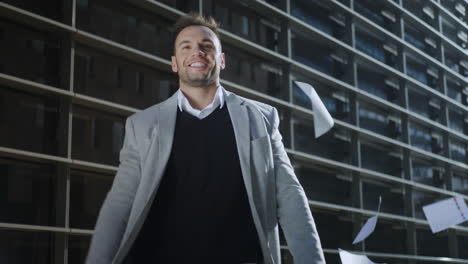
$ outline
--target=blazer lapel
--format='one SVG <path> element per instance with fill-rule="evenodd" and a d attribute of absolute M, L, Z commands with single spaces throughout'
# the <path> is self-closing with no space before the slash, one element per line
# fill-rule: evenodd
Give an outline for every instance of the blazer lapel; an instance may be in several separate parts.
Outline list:
<path fill-rule="evenodd" d="M 236 142 L 240 163 L 242 173 L 244 181 L 249 198 L 252 197 L 252 185 L 250 169 L 250 125 L 248 113 L 243 101 L 233 94 L 226 92 L 226 102 L 230 116 L 233 126 Z"/>
<path fill-rule="evenodd" d="M 242 174 L 252 213 L 252 216 L 258 232 L 260 242 L 264 256 L 269 256 L 266 235 L 263 230 L 257 206 L 256 206 L 253 192 L 251 166 L 251 144 L 250 127 L 252 120 L 250 120 L 244 101 L 234 94 L 226 91 L 226 102 L 233 126 L 239 157 Z"/>
<path fill-rule="evenodd" d="M 157 118 L 156 124 L 152 132 L 152 137 L 150 141 L 150 147 L 144 163 L 142 178 L 145 179 L 142 195 L 139 200 L 134 203 L 135 217 L 130 219 L 126 233 L 128 236 L 119 250 L 115 258 L 115 263 L 119 263 L 126 254 L 141 228 L 154 199 L 157 189 L 162 177 L 172 149 L 177 112 L 177 93 L 161 104 L 156 114 Z"/>
<path fill-rule="evenodd" d="M 159 140 L 158 148 L 158 160 L 156 163 L 156 168 L 165 168 L 171 152 L 174 135 L 177 113 L 177 92 L 167 101 L 167 103 L 161 106 L 158 113 L 158 120 L 157 131 L 160 133 L 157 136 Z"/>

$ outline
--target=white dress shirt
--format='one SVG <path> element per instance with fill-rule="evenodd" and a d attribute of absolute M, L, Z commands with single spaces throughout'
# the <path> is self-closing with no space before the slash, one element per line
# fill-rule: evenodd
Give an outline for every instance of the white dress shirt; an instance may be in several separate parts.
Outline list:
<path fill-rule="evenodd" d="M 185 111 L 190 114 L 198 118 L 198 119 L 202 119 L 206 117 L 212 113 L 217 107 L 222 108 L 224 104 L 224 89 L 222 86 L 218 86 L 218 87 L 212 102 L 204 108 L 201 110 L 196 109 L 191 106 L 188 100 L 181 90 L 179 88 L 177 98 L 178 96 L 178 106 L 180 111 Z"/>

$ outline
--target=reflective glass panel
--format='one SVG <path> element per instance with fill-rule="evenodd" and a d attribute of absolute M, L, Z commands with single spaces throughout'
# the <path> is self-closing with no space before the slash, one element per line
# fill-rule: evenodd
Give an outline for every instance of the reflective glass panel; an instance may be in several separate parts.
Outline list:
<path fill-rule="evenodd" d="M 99 211 L 106 196 L 113 182 L 113 176 L 104 174 L 72 169 L 70 177 L 70 227 L 84 229 L 93 229 L 95 225 Z"/>
<path fill-rule="evenodd" d="M 24 161 L 5 158 L 0 158 L 0 209 L 0 222 L 35 225 L 54 226 L 64 226 L 65 222 L 65 175 L 57 175 L 56 168 L 48 164 L 28 162 Z"/>
<path fill-rule="evenodd" d="M 82 107 L 76 106 L 73 112 L 73 117 L 72 158 L 111 165 L 118 166 L 120 150 L 121 150 L 125 132 L 125 118 L 117 115 Z"/>
<path fill-rule="evenodd" d="M 35 94 L 0 86 L 0 145 L 6 147 L 54 155 L 59 155 L 59 144 L 58 140 L 59 134 L 58 128 L 59 118 L 59 102 L 57 98 Z"/>

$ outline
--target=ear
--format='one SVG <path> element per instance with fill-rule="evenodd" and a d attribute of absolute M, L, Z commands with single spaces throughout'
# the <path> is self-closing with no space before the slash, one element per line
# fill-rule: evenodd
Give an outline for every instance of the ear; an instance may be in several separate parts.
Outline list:
<path fill-rule="evenodd" d="M 220 68 L 221 70 L 225 69 L 225 55 L 223 51 L 220 55 Z"/>
<path fill-rule="evenodd" d="M 172 71 L 174 72 L 178 72 L 178 70 L 176 58 L 175 56 L 171 56 Z"/>

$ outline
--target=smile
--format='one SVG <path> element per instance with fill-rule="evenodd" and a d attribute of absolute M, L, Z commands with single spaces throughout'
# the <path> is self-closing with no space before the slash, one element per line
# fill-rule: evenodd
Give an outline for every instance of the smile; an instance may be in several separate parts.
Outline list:
<path fill-rule="evenodd" d="M 200 62 L 194 62 L 188 65 L 188 66 L 192 68 L 204 68 L 208 65 L 206 63 Z"/>

